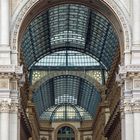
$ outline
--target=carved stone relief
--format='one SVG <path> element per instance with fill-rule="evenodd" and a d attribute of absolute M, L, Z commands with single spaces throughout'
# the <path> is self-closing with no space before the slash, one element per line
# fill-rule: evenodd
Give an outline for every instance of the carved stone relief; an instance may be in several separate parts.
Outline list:
<path fill-rule="evenodd" d="M 136 89 L 140 89 L 140 79 L 134 79 L 133 82 L 133 88 Z"/>
<path fill-rule="evenodd" d="M 140 100 L 136 100 L 133 104 L 133 112 L 135 112 L 140 113 Z"/>
<path fill-rule="evenodd" d="M 19 105 L 18 101 L 11 101 L 11 99 L 9 98 L 5 98 L 7 99 L 1 99 L 0 102 L 0 112 L 13 112 L 11 113 L 15 112 L 18 112 L 19 108 Z"/>
<path fill-rule="evenodd" d="M 8 89 L 9 87 L 9 80 L 7 79 L 0 79 L 0 89 Z"/>
<path fill-rule="evenodd" d="M 127 79 L 125 82 L 125 89 L 128 90 L 132 90 L 133 86 L 133 81 L 131 79 Z"/>

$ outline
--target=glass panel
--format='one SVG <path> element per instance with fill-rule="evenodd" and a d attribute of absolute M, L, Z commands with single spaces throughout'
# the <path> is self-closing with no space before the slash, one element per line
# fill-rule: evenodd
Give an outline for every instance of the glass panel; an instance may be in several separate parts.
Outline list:
<path fill-rule="evenodd" d="M 46 117 L 46 115 L 49 115 L 50 110 L 44 117 L 43 112 L 47 112 L 47 109 L 54 105 L 58 106 L 62 104 L 66 104 L 65 105 L 58 109 L 59 108 L 54 109 L 54 112 L 58 112 L 54 119 L 68 119 L 77 120 L 91 118 L 89 117 L 81 118 L 85 113 L 79 109 L 75 108 L 67 106 L 67 104 L 70 104 L 74 106 L 76 105 L 81 106 L 81 107 L 86 109 L 91 115 L 92 113 L 92 117 L 94 117 L 96 112 L 96 108 L 100 101 L 100 96 L 98 92 L 94 86 L 84 79 L 80 78 L 76 76 L 68 75 L 64 75 L 56 77 L 55 77 L 46 81 L 38 88 L 36 90 L 33 95 L 33 100 L 36 106 L 39 110 L 38 111 L 38 115 L 41 116 L 42 119 Z"/>
<path fill-rule="evenodd" d="M 80 107 L 76 105 L 67 104 L 63 104 L 61 105 L 55 106 L 46 110 L 40 117 L 41 120 L 47 120 L 56 121 L 60 120 L 58 121 L 62 120 L 65 121 L 70 120 L 77 121 L 81 121 L 81 119 L 84 120 L 91 120 L 92 118 L 92 117 L 85 109 Z"/>
<path fill-rule="evenodd" d="M 88 66 L 100 66 L 100 63 L 96 60 L 90 56 L 83 53 L 82 53 L 75 51 L 58 51 L 60 52 L 56 52 L 52 54 L 48 55 L 44 57 L 35 64 L 35 66 L 60 66 L 58 67 L 65 66 L 81 66 L 85 67 Z"/>
<path fill-rule="evenodd" d="M 44 11 L 35 17 L 29 25 L 23 37 L 22 44 L 21 44 L 24 60 L 30 70 L 32 65 L 42 58 L 42 57 L 47 55 L 56 50 L 78 50 L 85 53 L 89 54 L 105 66 L 105 68 L 109 69 L 112 63 L 114 55 L 118 46 L 118 39 L 110 22 L 106 18 L 96 11 L 87 7 L 83 5 L 75 4 L 64 4 L 56 6 Z M 71 56 L 68 64 L 69 66 L 74 65 L 79 65 L 78 61 L 74 63 L 72 59 L 76 58 L 78 60 L 79 56 Z M 61 61 L 57 64 L 61 66 L 66 65 L 65 62 Z M 52 65 L 57 66 L 56 61 L 52 62 Z M 65 55 L 58 58 L 61 59 L 65 59 Z M 52 56 L 48 56 L 50 60 Z M 82 65 L 84 64 L 79 64 Z"/>

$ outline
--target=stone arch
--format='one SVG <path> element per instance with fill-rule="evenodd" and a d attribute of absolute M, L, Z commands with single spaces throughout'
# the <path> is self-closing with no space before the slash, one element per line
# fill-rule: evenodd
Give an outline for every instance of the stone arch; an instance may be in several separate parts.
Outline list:
<path fill-rule="evenodd" d="M 40 0 L 28 0 L 30 1 L 22 2 L 21 1 L 20 8 L 15 13 L 15 14 L 15 16 L 13 18 L 11 34 L 11 49 L 14 50 L 18 50 L 18 44 L 20 40 L 19 38 L 22 26 L 24 21 L 27 16 L 32 16 L 31 10 L 35 7 L 40 3 L 42 2 L 47 4 L 50 5 L 51 1 L 49 0 L 43 1 L 45 0 L 38 1 Z M 123 40 L 120 40 L 121 52 L 121 58 L 122 56 L 124 51 L 128 51 L 130 50 L 131 42 L 130 28 L 128 24 L 128 22 L 127 15 L 122 11 L 124 11 L 123 8 L 121 8 L 120 4 L 116 3 L 115 0 L 109 1 L 111 0 L 102 0 L 104 1 L 99 0 L 100 4 L 104 4 L 105 7 L 106 5 L 108 9 L 112 11 L 111 12 L 119 23 L 120 26 L 122 26 L 117 28 L 118 32 L 120 32 L 122 34 Z M 86 0 L 78 0 L 77 3 L 79 3 L 84 4 L 89 6 L 96 2 L 94 2 L 90 0 L 84 1 Z M 68 0 L 54 0 L 52 4 L 53 6 L 55 2 L 57 4 L 62 3 L 68 3 Z M 75 2 L 75 0 L 70 1 L 73 2 Z M 97 9 L 99 8 L 97 4 Z M 18 14 L 16 14 L 16 13 L 20 13 Z M 115 25 L 115 20 L 114 23 Z"/>
<path fill-rule="evenodd" d="M 54 140 L 57 140 L 57 134 L 59 129 L 65 126 L 67 126 L 73 129 L 73 130 L 75 134 L 75 140 L 78 140 L 78 131 L 72 124 L 68 123 L 62 123 L 64 124 L 60 124 L 55 130 L 54 135 Z"/>
<path fill-rule="evenodd" d="M 32 86 L 32 90 L 35 90 L 42 84 L 46 81 L 53 78 L 54 77 L 64 75 L 68 75 L 77 76 L 86 80 L 92 84 L 94 84 L 97 90 L 102 93 L 103 90 L 104 92 L 105 86 L 106 85 L 101 85 L 97 80 L 92 77 L 88 76 L 90 75 L 85 75 L 84 72 L 76 71 L 78 72 L 74 71 L 68 71 L 70 72 L 63 71 L 59 71 L 55 73 L 49 73 L 51 74 L 44 76 L 46 77 L 41 78 L 40 80 L 33 84 L 35 85 Z"/>

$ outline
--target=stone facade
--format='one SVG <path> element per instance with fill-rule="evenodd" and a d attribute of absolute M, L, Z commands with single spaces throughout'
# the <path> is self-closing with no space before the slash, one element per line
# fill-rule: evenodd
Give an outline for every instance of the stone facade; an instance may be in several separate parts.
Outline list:
<path fill-rule="evenodd" d="M 63 122 L 59 123 L 39 122 L 36 113 L 35 108 L 31 101 L 32 87 L 29 87 L 29 84 L 26 78 L 28 74 L 27 70 L 21 64 L 22 59 L 20 56 L 20 41 L 25 28 L 26 24 L 30 18 L 33 18 L 34 14 L 38 12 L 40 7 L 43 8 L 42 3 L 47 6 L 61 3 L 68 3 L 68 0 L 45 0 L 47 1 L 39 0 L 0 0 L 0 140 L 50 140 L 56 139 L 56 130 L 62 125 L 69 125 L 74 129 L 76 136 L 75 140 L 107 140 L 140 140 L 140 75 L 140 7 L 139 0 L 99 0 L 98 2 L 94 0 L 80 0 L 76 2 L 87 4 L 89 7 L 95 6 L 99 6 L 99 11 L 104 12 L 113 24 L 117 32 L 120 44 L 120 60 L 114 63 L 109 74 L 109 78 L 105 87 L 102 88 L 98 86 L 100 91 L 102 92 L 102 102 L 98 109 L 96 117 L 93 121 L 80 123 L 70 123 L 66 124 Z M 110 91 L 106 96 L 105 92 L 106 88 Z M 25 89 L 29 94 L 25 96 Z M 104 11 L 108 9 L 108 14 Z"/>

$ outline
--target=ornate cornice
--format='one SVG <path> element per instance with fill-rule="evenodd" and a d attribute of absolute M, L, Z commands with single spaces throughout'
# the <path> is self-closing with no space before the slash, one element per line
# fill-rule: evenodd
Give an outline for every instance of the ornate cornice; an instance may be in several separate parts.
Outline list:
<path fill-rule="evenodd" d="M 140 65 L 127 65 L 125 66 L 120 66 L 119 69 L 119 75 L 121 79 L 126 79 L 124 78 L 131 77 L 129 78 L 134 77 L 136 77 L 134 76 L 139 77 L 140 77 Z"/>
<path fill-rule="evenodd" d="M 6 78 L 13 77 L 20 78 L 22 76 L 23 72 L 23 67 L 22 66 L 10 65 L 0 65 L 0 78 Z"/>
<path fill-rule="evenodd" d="M 120 73 L 116 74 L 116 81 L 118 82 L 119 86 L 120 86 L 124 85 L 125 82 L 125 84 L 125 89 L 130 90 L 134 89 L 138 89 L 139 88 L 140 90 L 140 85 L 139 87 L 140 83 L 140 65 L 134 65 L 130 64 L 132 65 L 120 66 L 119 67 L 119 72 Z"/>
<path fill-rule="evenodd" d="M 22 74 L 23 72 L 23 71 L 22 68 L 23 70 L 22 66 L 8 65 L 0 65 L 0 73 L 13 73 Z"/>

